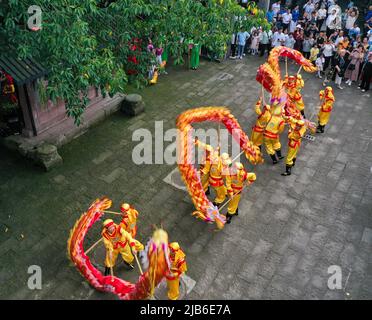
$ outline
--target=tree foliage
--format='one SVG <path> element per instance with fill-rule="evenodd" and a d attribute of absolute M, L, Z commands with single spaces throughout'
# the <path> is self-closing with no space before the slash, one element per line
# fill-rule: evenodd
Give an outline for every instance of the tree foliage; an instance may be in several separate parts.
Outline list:
<path fill-rule="evenodd" d="M 21 58 L 32 57 L 43 63 L 49 71 L 47 94 L 54 102 L 58 98 L 66 100 L 66 112 L 79 124 L 88 101 L 87 94 L 90 85 L 100 89 L 103 95 L 109 94 L 111 96 L 124 91 L 129 80 L 139 85 L 145 81 L 150 61 L 146 48 L 150 37 L 155 45 L 161 44 L 167 47 L 176 64 L 183 63 L 183 56 L 187 49 L 187 39 L 202 44 L 217 55 L 222 56 L 233 31 L 237 31 L 241 25 L 248 31 L 253 26 L 269 27 L 262 11 L 258 10 L 253 3 L 248 10 L 241 7 L 233 0 L 118 0 L 114 1 L 78 0 L 8 0 L 0 9 L 0 34 L 6 41 L 7 46 Z M 27 11 L 30 5 L 38 5 L 42 10 L 42 29 L 38 31 L 31 31 L 26 27 L 29 16 Z M 132 62 L 133 55 L 138 64 Z"/>

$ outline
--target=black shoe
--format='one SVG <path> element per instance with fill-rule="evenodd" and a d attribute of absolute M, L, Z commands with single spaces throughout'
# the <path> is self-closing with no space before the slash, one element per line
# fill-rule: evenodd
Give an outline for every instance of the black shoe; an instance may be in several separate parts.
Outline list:
<path fill-rule="evenodd" d="M 222 203 L 218 204 L 216 202 L 212 202 L 214 203 L 212 204 L 218 208 L 222 205 L 220 204 Z"/>
<path fill-rule="evenodd" d="M 293 163 L 292 167 L 294 167 L 296 162 L 296 158 L 293 158 Z"/>
<path fill-rule="evenodd" d="M 235 215 L 238 216 L 239 214 L 239 209 L 237 208 Z"/>
<path fill-rule="evenodd" d="M 226 223 L 229 224 L 230 224 L 232 219 L 233 215 L 232 215 L 228 213 L 226 215 Z"/>
<path fill-rule="evenodd" d="M 324 132 L 325 125 L 323 126 L 321 126 L 321 133 L 325 133 Z"/>
<path fill-rule="evenodd" d="M 316 132 L 317 133 L 322 133 L 322 126 L 318 125 Z"/>
<path fill-rule="evenodd" d="M 274 155 L 270 155 L 271 158 L 273 162 L 273 166 L 274 165 L 278 163 L 278 161 L 275 154 Z"/>
<path fill-rule="evenodd" d="M 302 115 L 305 120 L 306 118 L 304 111 L 303 109 L 301 112 L 301 116 Z"/>
<path fill-rule="evenodd" d="M 210 195 L 210 188 L 208 187 L 205 193 L 207 196 Z"/>
<path fill-rule="evenodd" d="M 110 275 L 110 268 L 109 267 L 105 267 L 105 271 L 104 274 L 106 276 Z"/>
<path fill-rule="evenodd" d="M 276 153 L 278 157 L 279 160 L 282 160 L 284 158 L 281 153 L 281 150 L 277 150 Z"/>
<path fill-rule="evenodd" d="M 285 172 L 280 175 L 284 176 L 288 176 L 291 175 L 291 166 L 286 165 L 286 172 Z"/>

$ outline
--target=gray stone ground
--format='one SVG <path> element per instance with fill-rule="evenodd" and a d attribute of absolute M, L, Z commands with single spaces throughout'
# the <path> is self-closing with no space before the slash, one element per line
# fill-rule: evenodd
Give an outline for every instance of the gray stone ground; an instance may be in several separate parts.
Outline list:
<path fill-rule="evenodd" d="M 84 280 L 66 257 L 66 244 L 70 229 L 78 218 L 95 198 L 106 195 L 113 199 L 116 211 L 124 199 L 140 210 L 139 239 L 145 241 L 151 233 L 151 224 L 162 225 L 169 233 L 171 241 L 178 241 L 186 252 L 189 269 L 188 275 L 197 282 L 188 299 L 372 299 L 372 293 L 372 196 L 372 104 L 370 95 L 360 93 L 355 86 L 341 91 L 336 89 L 335 109 L 325 134 L 317 137 L 314 142 L 304 141 L 292 176 L 284 178 L 279 174 L 285 169 L 283 164 L 272 166 L 269 161 L 255 168 L 248 167 L 257 173 L 258 179 L 242 197 L 239 216 L 221 232 L 214 232 L 213 227 L 192 218 L 193 205 L 185 193 L 162 181 L 176 167 L 165 165 L 135 165 L 131 158 L 131 150 L 137 143 L 131 141 L 132 132 L 138 128 L 147 128 L 154 132 L 154 121 L 164 120 L 164 129 L 174 128 L 176 116 L 186 109 L 199 106 L 228 105 L 248 134 L 255 119 L 253 107 L 261 88 L 255 81 L 256 69 L 264 60 L 256 57 L 248 57 L 242 61 L 228 61 L 222 64 L 203 62 L 199 71 L 187 71 L 181 68 L 169 68 L 169 76 L 162 76 L 157 86 L 147 88 L 142 92 L 146 105 L 146 113 L 131 119 L 117 113 L 62 148 L 60 153 L 64 160 L 63 166 L 47 173 L 27 164 L 22 158 L 1 149 L 0 165 L 0 299 L 113 299 L 112 295 L 95 292 Z M 321 82 L 313 75 L 303 74 L 306 82 L 304 96 L 308 114 L 316 108 Z M 41 266 L 43 274 L 43 290 L 30 291 L 27 286 L 29 265 Z M 342 290 L 328 290 L 328 268 L 331 264 L 342 267 Z M 138 271 L 129 273 L 121 263 L 115 272 L 129 280 L 135 280 Z M 98 238 L 99 226 L 95 226 L 87 241 L 86 248 Z M 99 248 L 92 256 L 94 262 L 102 266 L 103 248 Z M 223 73 L 233 75 L 232 79 L 218 80 Z M 286 134 L 282 138 L 284 154 L 286 151 Z"/>

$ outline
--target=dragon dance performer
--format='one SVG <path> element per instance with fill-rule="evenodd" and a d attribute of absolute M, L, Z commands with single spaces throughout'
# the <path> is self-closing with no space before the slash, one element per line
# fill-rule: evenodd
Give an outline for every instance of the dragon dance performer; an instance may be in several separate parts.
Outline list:
<path fill-rule="evenodd" d="M 281 152 L 281 145 L 280 141 L 279 136 L 283 131 L 285 126 L 285 122 L 282 117 L 281 110 L 280 106 L 276 105 L 272 113 L 271 117 L 265 129 L 264 136 L 264 141 L 267 153 L 269 154 L 273 162 L 273 164 L 277 164 L 279 160 L 283 159 Z M 278 159 L 277 158 L 278 155 Z"/>
<path fill-rule="evenodd" d="M 286 89 L 288 96 L 289 100 L 294 104 L 297 110 L 301 113 L 304 118 L 306 116 L 305 115 L 304 111 L 305 107 L 302 96 L 300 92 L 304 86 L 304 82 L 301 75 L 298 75 L 294 76 L 286 76 L 284 83 L 283 83 Z"/>
<path fill-rule="evenodd" d="M 177 300 L 179 297 L 179 287 L 180 279 L 181 275 L 187 271 L 186 256 L 185 254 L 177 242 L 173 242 L 169 244 L 170 272 L 166 276 L 168 288 L 168 296 L 169 300 Z"/>
<path fill-rule="evenodd" d="M 120 208 L 121 212 L 123 213 L 123 217 L 121 223 L 120 221 L 120 226 L 124 228 L 124 230 L 131 234 L 131 235 L 134 239 L 137 233 L 137 224 L 136 226 L 138 216 L 139 214 L 137 210 L 133 208 L 127 203 L 123 203 Z"/>
<path fill-rule="evenodd" d="M 201 182 L 205 193 L 208 195 L 210 194 L 209 185 L 209 176 L 211 165 L 211 155 L 214 151 L 213 147 L 209 145 L 202 142 L 196 137 L 195 140 L 195 145 L 205 150 L 205 154 L 204 159 L 203 159 L 199 169 L 200 171 Z"/>
<path fill-rule="evenodd" d="M 306 132 L 306 128 L 305 123 L 303 120 L 290 119 L 291 124 L 288 135 L 288 152 L 286 160 L 286 172 L 281 174 L 283 175 L 281 176 L 287 176 L 291 175 L 291 170 L 293 166 L 295 166 L 297 154 L 301 144 L 302 138 Z"/>
<path fill-rule="evenodd" d="M 105 275 L 109 275 L 110 271 L 115 265 L 119 253 L 120 253 L 125 263 L 134 270 L 134 266 L 132 264 L 134 258 L 133 254 L 137 254 L 135 252 L 144 250 L 144 246 L 138 241 L 132 238 L 131 234 L 129 232 L 125 231 L 123 227 L 114 223 L 113 219 L 108 219 L 104 221 L 102 235 L 105 247 L 106 247 L 105 271 Z"/>
<path fill-rule="evenodd" d="M 270 105 L 265 105 L 261 111 L 262 102 L 262 98 L 260 98 L 257 102 L 255 106 L 255 111 L 258 116 L 256 123 L 253 127 L 252 129 L 251 138 L 252 143 L 260 148 L 260 150 L 263 143 L 263 137 L 265 128 L 267 124 L 271 117 L 270 109 Z"/>
<path fill-rule="evenodd" d="M 321 104 L 320 110 L 318 114 L 318 127 L 316 132 L 319 133 L 324 133 L 324 129 L 327 124 L 328 124 L 330 117 L 331 112 L 333 109 L 333 105 L 335 101 L 335 97 L 334 96 L 332 87 L 327 86 L 325 90 L 321 90 L 319 93 L 320 100 L 322 101 L 322 106 Z"/>
<path fill-rule="evenodd" d="M 245 184 L 252 184 L 256 179 L 256 173 L 247 172 L 244 167 L 240 162 L 235 162 L 233 167 L 230 171 L 230 175 L 226 178 L 227 184 L 227 190 L 231 199 L 229 203 L 228 210 L 226 216 L 226 223 L 230 224 L 231 220 L 234 215 L 238 215 L 238 211 L 239 211 L 238 207 L 241 197 L 241 193 Z"/>
<path fill-rule="evenodd" d="M 209 183 L 215 192 L 216 193 L 216 197 L 213 203 L 216 206 L 220 206 L 224 202 L 226 198 L 227 190 L 225 185 L 224 180 L 228 174 L 228 169 L 232 162 L 228 154 L 224 152 L 220 157 L 218 151 L 214 151 L 212 154 L 209 175 Z"/>

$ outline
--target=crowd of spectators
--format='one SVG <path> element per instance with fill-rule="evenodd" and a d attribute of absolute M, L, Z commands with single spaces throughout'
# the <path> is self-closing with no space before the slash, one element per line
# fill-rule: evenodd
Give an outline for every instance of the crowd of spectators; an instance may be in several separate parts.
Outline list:
<path fill-rule="evenodd" d="M 350 86 L 354 83 L 362 92 L 369 91 L 372 74 L 372 6 L 370 6 L 364 16 L 351 0 L 346 7 L 342 9 L 336 0 L 310 0 L 300 6 L 294 1 L 288 0 L 273 2 L 265 16 L 272 26 L 271 30 L 266 31 L 260 27 L 249 30 L 242 30 L 233 35 L 230 58 L 241 59 L 247 54 L 263 56 L 273 48 L 279 46 L 284 46 L 298 50 L 307 58 L 311 60 L 318 70 L 317 76 L 323 80 L 323 86 L 333 80 L 339 89 L 343 89 L 342 82 Z"/>

